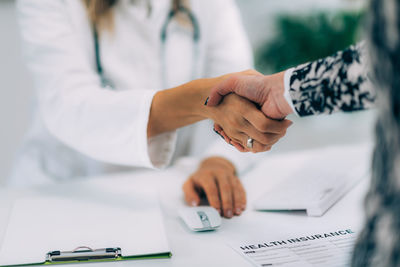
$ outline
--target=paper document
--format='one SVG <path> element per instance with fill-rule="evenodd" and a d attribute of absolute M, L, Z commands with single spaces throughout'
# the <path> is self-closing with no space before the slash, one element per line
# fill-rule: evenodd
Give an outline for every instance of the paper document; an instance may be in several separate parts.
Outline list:
<path fill-rule="evenodd" d="M 74 191 L 58 189 L 57 196 L 48 196 L 18 199 L 15 203 L 11 214 L 7 231 L 0 250 L 0 265 L 44 264 L 48 252 L 55 251 L 71 251 L 78 247 L 88 247 L 92 249 L 121 248 L 121 259 L 136 256 L 150 256 L 155 257 L 159 254 L 164 254 L 170 251 L 164 228 L 162 215 L 154 189 L 136 185 L 125 192 L 117 187 L 112 187 L 107 184 L 111 189 L 97 187 L 92 184 L 76 186 Z"/>
<path fill-rule="evenodd" d="M 260 170 L 254 174 L 264 178 L 267 176 L 280 181 L 274 186 L 265 187 L 266 191 L 262 196 L 256 199 L 253 203 L 254 209 L 262 211 L 291 210 L 305 210 L 308 216 L 321 216 L 355 186 L 362 180 L 369 177 L 371 146 L 363 144 L 343 147 L 336 146 L 302 152 L 298 152 L 293 162 L 290 158 L 284 159 L 286 166 L 290 166 L 291 172 L 271 174 L 269 164 L 258 164 Z"/>
<path fill-rule="evenodd" d="M 256 266 L 277 266 L 286 267 L 290 266 L 303 267 L 313 266 L 338 267 L 350 266 L 350 260 L 357 236 L 356 232 L 351 229 L 341 229 L 336 231 L 322 232 L 305 235 L 295 236 L 272 240 L 267 238 L 249 242 L 243 242 L 231 245 L 234 249 Z"/>

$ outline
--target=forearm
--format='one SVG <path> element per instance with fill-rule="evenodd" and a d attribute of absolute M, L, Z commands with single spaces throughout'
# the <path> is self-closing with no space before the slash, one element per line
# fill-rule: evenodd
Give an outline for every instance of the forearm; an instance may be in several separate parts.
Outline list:
<path fill-rule="evenodd" d="M 219 78 L 195 80 L 177 87 L 159 92 L 154 96 L 150 112 L 147 132 L 149 137 L 151 137 L 189 125 L 205 119 L 209 117 L 209 111 L 204 104 L 208 96 L 212 86 L 223 79 L 223 77 L 219 77 Z"/>

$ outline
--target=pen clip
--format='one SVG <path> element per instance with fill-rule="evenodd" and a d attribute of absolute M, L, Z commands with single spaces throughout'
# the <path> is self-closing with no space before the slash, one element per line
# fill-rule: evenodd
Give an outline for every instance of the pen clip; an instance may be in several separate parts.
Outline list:
<path fill-rule="evenodd" d="M 52 251 L 46 254 L 46 262 L 61 262 L 82 261 L 97 260 L 112 259 L 116 259 L 121 256 L 121 248 L 110 248 L 96 249 L 92 249 L 86 246 L 82 246 L 70 251 Z"/>

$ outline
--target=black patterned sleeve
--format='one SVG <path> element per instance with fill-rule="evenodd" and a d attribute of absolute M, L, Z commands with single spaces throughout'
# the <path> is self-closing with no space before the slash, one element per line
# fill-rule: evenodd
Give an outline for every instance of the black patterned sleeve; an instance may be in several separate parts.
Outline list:
<path fill-rule="evenodd" d="M 299 66 L 294 69 L 290 78 L 290 94 L 295 108 L 299 116 L 304 116 L 320 114 L 330 114 L 334 112 L 341 111 L 347 112 L 366 109 L 374 106 L 376 96 L 375 91 L 370 80 L 367 76 L 367 53 L 365 43 L 361 43 L 344 50 L 337 53 L 332 56 Z"/>

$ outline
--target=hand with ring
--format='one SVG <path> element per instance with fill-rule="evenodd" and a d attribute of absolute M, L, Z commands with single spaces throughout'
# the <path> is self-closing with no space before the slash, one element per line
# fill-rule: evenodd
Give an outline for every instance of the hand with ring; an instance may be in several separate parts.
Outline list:
<path fill-rule="evenodd" d="M 219 105 L 209 108 L 214 115 L 210 118 L 214 120 L 214 130 L 218 133 L 230 144 L 234 146 L 241 152 L 252 152 L 254 153 L 268 151 L 281 138 L 286 134 L 287 128 L 293 123 L 286 119 L 280 121 L 271 119 L 265 116 L 258 108 L 255 104 L 244 98 L 235 94 L 228 94 Z"/>

